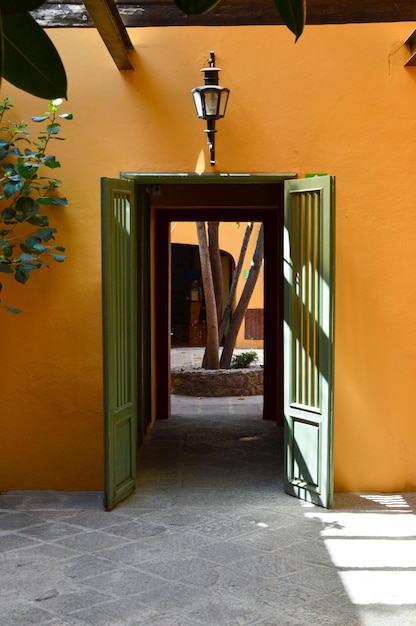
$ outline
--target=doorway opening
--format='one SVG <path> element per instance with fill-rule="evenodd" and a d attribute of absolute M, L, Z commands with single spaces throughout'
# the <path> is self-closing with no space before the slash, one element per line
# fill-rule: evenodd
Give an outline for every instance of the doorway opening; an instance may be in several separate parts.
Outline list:
<path fill-rule="evenodd" d="M 216 184 L 202 185 L 194 184 L 180 185 L 176 184 L 157 185 L 157 193 L 152 193 L 150 201 L 153 238 L 153 250 L 152 259 L 154 271 L 153 318 L 155 323 L 154 342 L 154 416 L 156 420 L 165 419 L 171 415 L 171 374 L 170 361 L 171 339 L 171 310 L 170 293 L 172 258 L 171 249 L 171 224 L 179 222 L 213 221 L 234 223 L 248 221 L 262 222 L 264 227 L 264 387 L 263 418 L 283 425 L 283 343 L 282 339 L 283 317 L 283 282 L 282 259 L 283 217 L 283 191 L 281 182 L 273 184 Z"/>
<path fill-rule="evenodd" d="M 196 222 L 173 222 L 170 227 L 171 241 L 171 405 L 172 415 L 186 412 L 192 405 L 188 397 L 194 397 L 194 409 L 201 415 L 223 410 L 225 414 L 236 414 L 244 399 L 262 417 L 264 364 L 263 319 L 264 308 L 263 251 L 263 224 L 258 222 L 222 222 L 206 225 L 210 247 L 214 239 L 214 252 L 210 249 L 210 258 L 214 257 L 213 277 L 216 281 L 214 292 L 207 301 L 202 278 L 200 254 Z M 219 333 L 218 370 L 213 372 L 205 368 L 203 363 L 207 345 L 207 312 L 214 298 L 217 305 Z"/>

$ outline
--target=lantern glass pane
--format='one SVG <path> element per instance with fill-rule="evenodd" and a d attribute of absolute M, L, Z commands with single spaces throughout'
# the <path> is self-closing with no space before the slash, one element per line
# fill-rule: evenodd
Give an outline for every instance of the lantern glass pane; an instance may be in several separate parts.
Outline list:
<path fill-rule="evenodd" d="M 216 116 L 218 108 L 218 97 L 219 95 L 217 91 L 206 90 L 205 93 L 205 114 L 208 116 Z"/>
<path fill-rule="evenodd" d="M 223 88 L 220 93 L 220 98 L 218 114 L 219 117 L 223 117 L 225 113 L 226 108 L 228 99 L 229 91 L 227 88 Z"/>
<path fill-rule="evenodd" d="M 199 118 L 203 118 L 204 116 L 201 94 L 201 93 L 198 89 L 194 89 L 192 92 L 193 97 L 196 110 L 197 114 Z"/>

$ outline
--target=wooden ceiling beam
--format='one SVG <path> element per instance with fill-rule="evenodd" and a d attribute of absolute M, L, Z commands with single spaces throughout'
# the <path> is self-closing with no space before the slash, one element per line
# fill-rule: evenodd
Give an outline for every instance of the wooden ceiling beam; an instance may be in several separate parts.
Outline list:
<path fill-rule="evenodd" d="M 114 0 L 84 0 L 84 4 L 96 27 L 102 39 L 110 53 L 119 70 L 130 70 L 134 69 L 129 57 L 129 50 L 133 49 L 132 43 L 121 18 L 117 7 Z"/>
<path fill-rule="evenodd" d="M 99 14 L 110 13 L 112 19 L 116 21 L 114 6 L 118 11 L 121 23 L 128 27 L 162 26 L 213 25 L 219 26 L 236 25 L 273 25 L 282 23 L 278 12 L 272 0 L 223 0 L 210 12 L 202 16 L 186 17 L 176 6 L 173 0 L 86 0 L 85 5 L 92 18 L 97 4 Z M 395 2 L 383 0 L 307 0 L 307 24 L 331 24 L 416 21 L 416 2 L 412 0 L 399 0 Z M 69 26 L 94 26 L 80 0 L 48 0 L 38 10 L 33 13 L 40 24 L 46 27 Z"/>
<path fill-rule="evenodd" d="M 134 0 L 119 0 L 117 4 L 124 23 L 128 26 L 166 26 L 195 25 L 215 26 L 238 25 L 281 25 L 282 21 L 273 0 L 223 0 L 210 12 L 201 16 L 185 16 L 176 6 L 173 0 L 145 0 L 141 2 Z M 328 24 L 416 21 L 416 3 L 411 0 L 392 2 L 376 0 L 307 0 L 306 23 L 311 25 Z"/>
<path fill-rule="evenodd" d="M 282 24 L 279 14 L 272 0 L 223 0 L 211 11 L 205 15 L 187 17 L 177 8 L 173 0 L 83 0 L 48 0 L 32 14 L 42 27 L 96 27 L 119 70 L 134 70 L 129 57 L 129 50 L 134 48 L 125 27 L 174 26 L 216 26 L 277 25 Z M 307 25 L 332 24 L 394 22 L 416 22 L 416 0 L 398 0 L 394 2 L 385 0 L 307 0 Z M 407 64 L 416 64 L 416 45 L 413 38 L 411 44 L 412 58 Z"/>

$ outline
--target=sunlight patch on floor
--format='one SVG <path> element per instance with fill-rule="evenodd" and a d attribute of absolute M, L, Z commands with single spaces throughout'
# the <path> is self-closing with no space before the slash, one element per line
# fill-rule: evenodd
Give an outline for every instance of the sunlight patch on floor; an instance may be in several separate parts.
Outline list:
<path fill-rule="evenodd" d="M 356 605 L 416 605 L 416 516 L 413 509 L 402 495 L 361 495 L 356 499 L 356 511 L 346 511 L 328 510 L 305 512 L 305 516 L 322 524 L 321 536 L 332 562 L 338 569 L 338 573 L 351 602 Z"/>
<path fill-rule="evenodd" d="M 351 602 L 356 605 L 368 605 L 372 604 L 391 605 L 415 605 L 416 571 L 380 571 L 366 570 L 364 571 L 344 571 L 340 572 L 340 577 Z"/>

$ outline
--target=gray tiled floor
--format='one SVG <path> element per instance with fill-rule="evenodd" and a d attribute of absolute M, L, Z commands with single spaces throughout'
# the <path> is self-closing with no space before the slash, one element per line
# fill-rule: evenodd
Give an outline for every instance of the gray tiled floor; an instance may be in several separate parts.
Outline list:
<path fill-rule="evenodd" d="M 102 511 L 102 493 L 9 492 L 0 496 L 0 626 L 48 625 L 53 626 L 245 626 L 326 625 L 403 626 L 416 625 L 416 494 L 336 494 L 335 507 L 328 512 L 285 495 L 282 488 L 282 430 L 260 418 L 261 398 L 231 399 L 173 398 L 174 418 L 156 424 L 140 459 L 137 492 L 112 512 Z"/>

